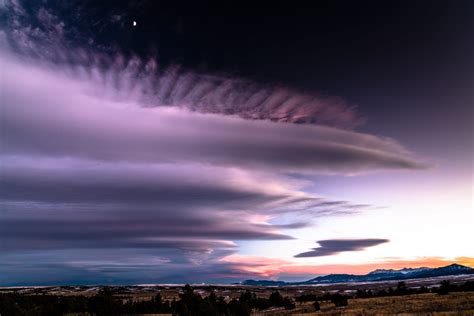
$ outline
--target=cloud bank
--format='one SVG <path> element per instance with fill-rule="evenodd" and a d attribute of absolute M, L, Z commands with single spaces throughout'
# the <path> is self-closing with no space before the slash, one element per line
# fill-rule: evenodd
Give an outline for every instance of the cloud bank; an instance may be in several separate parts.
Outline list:
<path fill-rule="evenodd" d="M 350 214 L 371 206 L 326 198 L 304 190 L 305 182 L 288 174 L 353 174 L 383 170 L 414 170 L 427 168 L 423 161 L 395 140 L 349 130 L 361 122 L 359 115 L 342 100 L 304 94 L 285 87 L 267 87 L 241 79 L 186 71 L 176 66 L 161 67 L 154 59 L 144 61 L 137 58 L 79 48 L 72 42 L 67 23 L 45 9 L 29 10 L 15 1 L 7 3 L 9 10 L 1 35 L 0 61 L 2 70 L 1 93 L 1 143 L 0 284 L 117 283 L 145 282 L 150 273 L 156 281 L 192 282 L 192 276 L 200 275 L 202 281 L 249 277 L 254 272 L 241 270 L 233 263 L 220 260 L 237 252 L 239 241 L 292 240 L 291 230 L 307 227 L 323 216 Z M 375 241 L 364 240 L 345 246 L 324 243 L 312 253 L 319 255 L 359 249 L 375 245 Z"/>

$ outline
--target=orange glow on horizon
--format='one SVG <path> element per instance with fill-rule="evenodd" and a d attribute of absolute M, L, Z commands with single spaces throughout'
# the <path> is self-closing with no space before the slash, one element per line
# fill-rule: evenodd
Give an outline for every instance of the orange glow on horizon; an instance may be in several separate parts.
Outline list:
<path fill-rule="evenodd" d="M 471 267 L 474 267 L 474 258 L 470 257 L 457 257 L 453 259 L 438 257 L 422 257 L 410 260 L 398 259 L 391 259 L 384 261 L 361 264 L 310 265 L 293 262 L 286 260 L 264 257 L 235 255 L 231 255 L 221 259 L 222 262 L 234 264 L 236 269 L 244 273 L 252 273 L 262 277 L 275 279 L 281 274 L 320 274 L 318 275 L 343 273 L 352 274 L 365 274 L 377 269 L 395 269 L 410 268 L 427 267 L 434 268 L 449 265 L 455 263 Z"/>

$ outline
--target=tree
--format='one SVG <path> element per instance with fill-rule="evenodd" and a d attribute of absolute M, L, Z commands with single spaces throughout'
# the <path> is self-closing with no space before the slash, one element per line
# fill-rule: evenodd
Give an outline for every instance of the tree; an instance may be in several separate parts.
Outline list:
<path fill-rule="evenodd" d="M 313 306 L 315 310 L 315 311 L 319 311 L 320 309 L 320 303 L 317 301 L 316 300 L 313 304 Z"/>
<path fill-rule="evenodd" d="M 318 299 L 318 297 L 314 294 L 304 294 L 296 298 L 296 301 L 303 302 L 314 301 Z"/>
<path fill-rule="evenodd" d="M 438 290 L 438 294 L 441 295 L 445 295 L 449 294 L 450 288 L 450 281 L 448 280 L 443 280 L 440 285 L 440 286 Z"/>
<path fill-rule="evenodd" d="M 249 302 L 254 299 L 256 298 L 256 294 L 251 292 L 247 289 L 245 292 L 240 295 L 239 301 L 244 302 Z"/>
<path fill-rule="evenodd" d="M 91 298 L 89 308 L 90 310 L 98 315 L 115 315 L 119 314 L 122 306 L 121 302 L 117 301 L 113 295 L 111 289 L 105 287 L 99 291 L 97 295 Z"/>
<path fill-rule="evenodd" d="M 397 284 L 396 294 L 401 295 L 407 294 L 408 290 L 408 289 L 405 282 L 401 281 Z"/>
<path fill-rule="evenodd" d="M 271 306 L 282 307 L 284 306 L 284 300 L 279 291 L 276 291 L 271 294 L 269 298 L 269 303 L 270 301 Z"/>
<path fill-rule="evenodd" d="M 249 316 L 251 311 L 250 307 L 248 306 L 247 302 L 242 302 L 238 301 L 234 298 L 228 305 L 230 313 L 230 315 L 235 316 Z"/>
<path fill-rule="evenodd" d="M 348 306 L 348 302 L 347 297 L 344 296 L 338 293 L 337 293 L 333 295 L 332 295 L 331 299 L 332 303 L 334 303 L 336 307 Z"/>
<path fill-rule="evenodd" d="M 295 308 L 296 306 L 292 299 L 288 297 L 285 297 L 283 300 L 283 305 L 286 310 L 290 310 Z"/>

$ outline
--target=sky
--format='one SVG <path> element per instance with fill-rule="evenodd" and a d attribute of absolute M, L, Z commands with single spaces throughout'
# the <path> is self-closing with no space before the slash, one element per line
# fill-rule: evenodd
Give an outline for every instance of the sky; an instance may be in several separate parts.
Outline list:
<path fill-rule="evenodd" d="M 0 0 L 0 286 L 70 284 L 232 283 L 248 279 L 305 280 L 321 274 L 338 273 L 364 274 L 378 268 L 435 267 L 456 263 L 474 267 L 474 251 L 471 246 L 473 219 L 473 144 L 474 4 L 470 1 L 401 1 L 387 2 L 317 1 L 310 7 L 292 7 L 289 3 L 255 6 L 237 2 L 217 4 L 152 1 L 71 2 Z"/>

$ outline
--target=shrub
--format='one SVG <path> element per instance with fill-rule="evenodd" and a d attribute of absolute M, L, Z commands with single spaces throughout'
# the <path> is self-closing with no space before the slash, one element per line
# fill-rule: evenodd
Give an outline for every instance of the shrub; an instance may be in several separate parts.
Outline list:
<path fill-rule="evenodd" d="M 442 281 L 438 290 L 438 294 L 441 295 L 445 295 L 449 294 L 450 288 L 450 281 L 446 280 Z"/>
<path fill-rule="evenodd" d="M 317 301 L 316 300 L 313 304 L 313 306 L 315 310 L 315 311 L 319 311 L 320 309 L 320 303 Z"/>
<path fill-rule="evenodd" d="M 348 306 L 348 302 L 347 297 L 344 296 L 338 293 L 331 296 L 331 302 L 335 304 L 336 307 Z"/>

